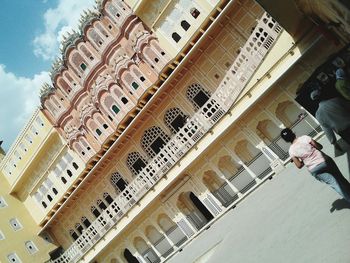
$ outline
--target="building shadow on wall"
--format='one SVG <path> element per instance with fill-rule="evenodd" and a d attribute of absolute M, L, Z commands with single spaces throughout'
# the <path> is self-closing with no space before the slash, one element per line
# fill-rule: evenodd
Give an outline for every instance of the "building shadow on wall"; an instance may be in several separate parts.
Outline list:
<path fill-rule="evenodd" d="M 330 211 L 332 213 L 337 210 L 337 211 L 339 210 L 346 209 L 350 209 L 350 203 L 348 202 L 344 199 L 339 199 L 335 200 L 332 204 L 332 208 L 331 206 Z"/>

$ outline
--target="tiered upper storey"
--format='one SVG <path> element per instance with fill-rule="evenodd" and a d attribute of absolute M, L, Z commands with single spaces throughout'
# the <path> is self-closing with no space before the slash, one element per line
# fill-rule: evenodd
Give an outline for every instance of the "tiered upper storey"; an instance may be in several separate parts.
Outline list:
<path fill-rule="evenodd" d="M 127 114 L 136 109 L 141 98 L 158 79 L 160 73 L 169 60 L 165 51 L 160 48 L 156 39 L 141 21 L 123 1 L 113 0 L 97 1 L 97 10 L 85 12 L 81 19 L 80 32 L 75 31 L 64 37 L 62 44 L 62 57 L 55 61 L 52 68 L 51 75 L 53 86 L 45 85 L 41 93 L 41 100 L 44 114 L 49 118 L 67 140 L 69 144 L 85 161 L 89 161 L 94 155 L 100 151 L 102 146 L 114 133 L 121 125 L 128 122 Z"/>

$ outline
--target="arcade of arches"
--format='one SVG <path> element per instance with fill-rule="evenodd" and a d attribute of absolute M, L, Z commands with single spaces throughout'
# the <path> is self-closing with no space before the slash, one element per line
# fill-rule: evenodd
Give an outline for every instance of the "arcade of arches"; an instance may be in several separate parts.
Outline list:
<path fill-rule="evenodd" d="M 276 88 L 263 97 L 258 106 L 248 112 L 237 121 L 235 126 L 219 141 L 211 145 L 207 151 L 196 162 L 192 163 L 190 168 L 171 185 L 167 189 L 156 202 L 154 209 L 150 209 L 151 213 L 141 219 L 137 228 L 130 229 L 125 237 L 127 241 L 123 243 L 114 242 L 115 246 L 105 257 L 108 262 L 121 262 L 125 263 L 144 262 L 150 262 L 155 263 L 160 262 L 177 249 L 196 233 L 202 229 L 214 218 L 220 215 L 232 204 L 251 191 L 274 173 L 270 164 L 277 160 L 282 164 L 287 158 L 288 145 L 280 138 L 279 133 L 282 127 L 290 127 L 298 134 L 306 134 L 315 135 L 321 130 L 312 115 L 308 114 L 301 106 L 292 99 L 290 91 Z M 166 136 L 162 135 L 166 141 Z"/>

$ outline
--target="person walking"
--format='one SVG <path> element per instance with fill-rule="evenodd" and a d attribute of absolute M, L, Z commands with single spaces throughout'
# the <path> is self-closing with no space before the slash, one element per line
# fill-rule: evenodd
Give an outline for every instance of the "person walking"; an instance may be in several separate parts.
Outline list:
<path fill-rule="evenodd" d="M 316 112 L 315 116 L 318 121 L 322 127 L 329 141 L 337 148 L 341 150 L 339 146 L 334 132 L 335 132 L 350 145 L 350 102 L 341 97 L 336 97 L 328 98 L 324 97 L 320 90 L 314 90 L 310 95 L 312 100 L 319 101 L 319 106 Z"/>
<path fill-rule="evenodd" d="M 289 150 L 289 154 L 296 167 L 300 169 L 305 165 L 310 173 L 315 178 L 319 181 L 325 183 L 329 185 L 340 195 L 347 201 L 350 203 L 350 184 L 342 174 L 333 159 L 327 155 L 320 151 L 322 149 L 322 145 L 313 140 L 312 138 L 306 135 L 301 136 L 297 137 L 291 129 L 286 128 L 281 131 L 281 136 L 286 142 L 291 143 Z"/>

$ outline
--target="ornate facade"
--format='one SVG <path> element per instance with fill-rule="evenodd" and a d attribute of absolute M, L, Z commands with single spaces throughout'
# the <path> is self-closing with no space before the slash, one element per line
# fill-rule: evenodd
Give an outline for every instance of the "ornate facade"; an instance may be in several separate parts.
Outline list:
<path fill-rule="evenodd" d="M 210 0 L 196 1 L 192 0 L 140 1 L 100 0 L 93 11 L 83 13 L 79 30 L 67 35 L 62 44 L 62 57 L 54 62 L 51 74 L 52 84 L 44 85 L 41 92 L 42 109 L 39 115 L 45 127 L 37 143 L 29 143 L 36 114 L 0 165 L 11 186 L 10 192 L 20 198 L 40 228 L 39 235 L 49 233 L 58 249 L 51 253 L 51 262 L 153 262 L 161 262 L 178 251 L 210 224 L 262 184 L 283 169 L 288 159 L 287 146 L 279 136 L 280 128 L 291 127 L 298 134 L 322 135 L 319 125 L 310 113 L 295 100 L 295 94 L 317 66 L 342 45 L 335 46 L 320 35 L 313 24 L 306 34 L 290 34 L 257 3 L 252 0 L 228 1 Z M 25 162 L 17 157 L 27 139 L 31 154 Z"/>

